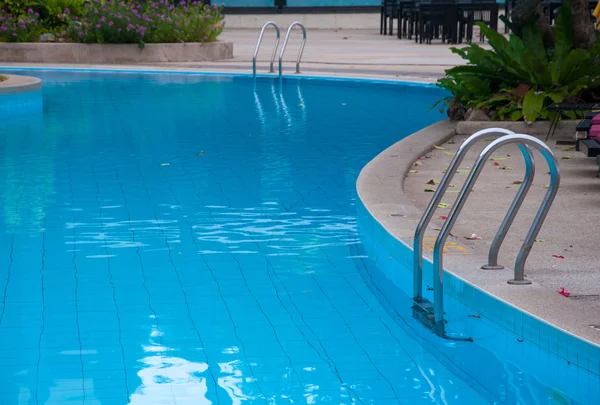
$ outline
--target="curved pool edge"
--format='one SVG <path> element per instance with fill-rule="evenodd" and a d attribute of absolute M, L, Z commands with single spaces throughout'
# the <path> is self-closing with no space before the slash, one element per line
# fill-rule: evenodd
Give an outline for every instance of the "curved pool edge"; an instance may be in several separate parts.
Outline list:
<path fill-rule="evenodd" d="M 219 69 L 203 70 L 199 68 L 192 68 L 173 66 L 133 65 L 89 64 L 73 64 L 68 66 L 56 64 L 16 64 L 0 64 L 0 71 L 59 71 L 89 73 L 113 73 L 187 75 L 195 75 L 241 77 L 253 77 L 250 67 L 247 72 L 234 71 L 230 69 Z M 412 77 L 403 77 L 402 80 L 391 78 L 359 76 L 350 71 L 340 73 L 344 75 L 332 75 L 328 73 L 298 74 L 283 74 L 283 78 L 287 80 L 321 80 L 347 82 L 356 82 L 401 85 L 409 87 L 437 88 L 436 84 L 426 80 L 421 81 Z M 275 80 L 279 78 L 277 74 L 257 73 L 256 77 L 260 79 L 271 79 Z"/>
<path fill-rule="evenodd" d="M 0 118 L 9 118 L 18 115 L 38 114 L 42 112 L 43 99 L 42 94 L 42 81 L 38 78 L 29 76 L 6 74 L 1 74 L 8 79 L 0 82 Z"/>
<path fill-rule="evenodd" d="M 455 135 L 455 126 L 448 121 L 442 121 L 425 128 L 403 139 L 380 153 L 363 168 L 357 180 L 358 206 L 358 220 L 362 227 L 361 238 L 366 231 L 367 235 L 385 249 L 386 258 L 380 253 L 375 259 L 379 266 L 387 266 L 387 277 L 398 289 L 411 296 L 412 282 L 408 282 L 412 277 L 412 242 L 414 231 L 422 213 L 404 192 L 404 181 L 414 161 L 432 149 L 433 145 L 440 144 Z M 486 284 L 464 278 L 457 272 L 444 268 L 445 294 L 501 328 L 524 340 L 565 360 L 565 365 L 573 364 L 595 375 L 600 377 L 600 345 L 574 334 L 549 321 L 545 320 L 486 290 Z M 447 307 L 448 328 L 454 332 L 465 332 L 461 327 L 469 329 L 459 315 Z M 475 253 L 450 262 L 455 269 L 458 262 L 466 267 L 486 260 L 485 256 Z M 432 262 L 425 256 L 424 265 L 424 282 L 432 283 Z M 395 262 L 386 265 L 385 260 Z M 491 282 L 500 282 L 495 277 Z"/>

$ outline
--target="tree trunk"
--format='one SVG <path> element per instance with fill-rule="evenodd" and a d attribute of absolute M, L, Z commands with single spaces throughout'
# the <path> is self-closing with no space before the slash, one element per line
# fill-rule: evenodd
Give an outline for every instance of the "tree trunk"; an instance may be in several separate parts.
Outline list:
<path fill-rule="evenodd" d="M 570 0 L 572 13 L 573 29 L 573 45 L 575 48 L 590 49 L 595 39 L 595 30 L 591 14 L 588 8 L 588 0 Z"/>
<path fill-rule="evenodd" d="M 518 0 L 511 14 L 511 29 L 517 36 L 522 37 L 522 31 L 525 26 L 535 21 L 542 33 L 545 45 L 551 45 L 554 40 L 553 32 L 548 22 L 548 18 L 543 12 L 543 8 L 540 0 Z"/>

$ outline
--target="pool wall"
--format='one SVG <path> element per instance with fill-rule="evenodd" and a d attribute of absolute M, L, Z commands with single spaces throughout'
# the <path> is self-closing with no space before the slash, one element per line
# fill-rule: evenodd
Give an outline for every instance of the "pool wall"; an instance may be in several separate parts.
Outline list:
<path fill-rule="evenodd" d="M 4 118 L 13 117 L 17 115 L 42 113 L 42 81 L 34 77 L 24 76 L 4 75 L 9 78 L 0 84 L 0 118 Z"/>
<path fill-rule="evenodd" d="M 494 385 L 494 378 L 498 378 L 504 363 L 513 364 L 519 371 L 532 375 L 545 386 L 553 387 L 582 403 L 600 403 L 600 347 L 553 326 L 468 283 L 445 269 L 444 276 L 445 309 L 448 331 L 472 336 L 476 343 L 470 343 L 470 358 L 482 356 L 475 354 L 481 351 L 492 353 L 499 359 L 494 372 L 494 362 L 486 361 L 486 373 L 478 372 L 481 363 L 477 361 L 470 362 L 463 356 L 459 355 L 451 361 L 468 374 L 491 381 L 479 381 L 486 389 Z M 397 143 L 376 157 L 364 168 L 357 182 L 357 190 L 359 195 L 357 220 L 361 237 L 369 255 L 377 265 L 375 269 L 366 269 L 370 273 L 380 273 L 374 279 L 393 309 L 410 317 L 410 296 L 412 292 L 412 248 L 408 246 L 421 213 L 402 192 L 404 179 L 415 159 L 429 151 L 433 145 L 441 143 L 454 135 L 454 126 L 448 122 L 440 122 L 414 134 Z M 420 327 L 422 337 L 436 347 L 466 345 L 440 339 L 424 327 Z M 424 284 L 432 285 L 433 271 L 431 260 L 424 259 Z M 377 164 L 378 158 L 384 155 L 394 157 L 394 167 L 387 167 L 385 173 Z M 394 184 L 385 196 L 374 191 L 387 184 Z M 432 292 L 426 291 L 425 296 L 432 300 Z M 396 202 L 390 205 L 390 195 Z M 495 398 L 502 393 L 492 392 Z"/>

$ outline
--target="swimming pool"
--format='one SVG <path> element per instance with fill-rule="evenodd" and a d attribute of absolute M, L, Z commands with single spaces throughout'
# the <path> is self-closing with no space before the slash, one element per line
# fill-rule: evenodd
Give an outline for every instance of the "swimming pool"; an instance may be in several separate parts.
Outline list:
<path fill-rule="evenodd" d="M 4 192 L 0 245 L 0 404 L 7 404 L 333 404 L 495 404 L 494 394 L 474 381 L 458 378 L 443 360 L 426 350 L 390 313 L 363 277 L 365 257 L 357 231 L 355 182 L 360 169 L 386 146 L 441 117 L 426 110 L 441 94 L 434 88 L 315 80 L 253 81 L 245 77 L 202 75 L 26 71 L 44 81 L 44 113 L 0 121 L 1 185 Z M 540 396 L 535 403 L 553 403 Z"/>

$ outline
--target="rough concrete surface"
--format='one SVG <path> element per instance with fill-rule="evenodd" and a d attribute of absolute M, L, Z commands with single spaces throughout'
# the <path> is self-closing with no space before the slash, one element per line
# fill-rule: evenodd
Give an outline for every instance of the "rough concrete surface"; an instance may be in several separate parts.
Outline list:
<path fill-rule="evenodd" d="M 444 74 L 444 70 L 463 62 L 461 58 L 451 53 L 448 45 L 437 43 L 431 45 L 415 44 L 414 40 L 401 40 L 394 36 L 381 36 L 378 28 L 367 30 L 313 30 L 307 25 L 307 42 L 302 59 L 301 74 L 324 76 L 337 76 L 425 82 L 434 82 Z M 102 67 L 167 69 L 171 70 L 252 73 L 252 59 L 260 29 L 226 29 L 220 37 L 221 41 L 233 43 L 234 51 L 233 59 L 195 62 L 103 62 Z M 257 74 L 267 74 L 269 62 L 275 41 L 274 31 L 269 30 L 265 34 L 257 60 Z M 301 35 L 299 31 L 294 31 L 291 35 L 284 57 L 284 75 L 293 75 L 295 71 L 295 62 L 299 50 Z M 63 67 L 100 67 L 89 62 L 56 61 L 48 62 L 44 66 Z M 40 66 L 42 59 L 31 59 L 30 63 L 20 62 L 4 62 L 3 66 Z M 277 69 L 279 52 L 275 60 L 275 69 Z M 280 46 L 285 35 L 283 30 Z"/>
<path fill-rule="evenodd" d="M 34 77 L 18 75 L 12 75 L 2 74 L 7 79 L 0 82 L 0 95 L 15 94 L 23 93 L 40 90 L 42 87 L 42 83 L 40 79 Z"/>
<path fill-rule="evenodd" d="M 539 153 L 535 153 L 537 169 L 533 185 L 501 249 L 499 262 L 509 269 L 496 271 L 481 271 L 475 257 L 448 257 L 445 268 L 519 307 L 547 321 L 596 343 L 600 343 L 600 328 L 596 329 L 594 325 L 600 325 L 600 252 L 597 239 L 600 202 L 600 178 L 596 177 L 595 161 L 567 146 L 558 146 L 552 139 L 549 144 L 559 159 L 561 174 L 561 184 L 555 201 L 526 263 L 526 277 L 534 283 L 529 286 L 516 286 L 505 283 L 511 276 L 516 256 L 546 190 L 549 178 L 546 162 Z M 524 165 L 523 160 L 516 146 L 512 145 L 498 150 L 493 157 L 503 159 L 488 162 L 455 225 L 452 234 L 460 243 L 480 254 L 484 261 L 494 236 L 519 186 L 516 182 L 523 181 Z M 409 173 L 404 183 L 405 194 L 421 211 L 426 207 L 433 195 L 424 189 L 436 189 L 435 185 L 427 184 L 431 180 L 440 180 L 454 153 L 466 136 L 456 136 L 450 141 L 424 155 L 422 166 L 412 167 L 419 173 Z M 470 169 L 478 154 L 495 137 L 491 136 L 471 149 L 463 162 L 461 169 Z M 458 173 L 452 182 L 455 186 L 442 200 L 452 206 L 468 174 Z M 438 209 L 426 235 L 435 236 L 443 221 L 439 216 L 448 215 L 449 209 Z M 572 294 L 567 298 L 556 292 L 563 287 Z M 467 240 L 473 234 L 480 236 L 482 240 Z"/>
<path fill-rule="evenodd" d="M 225 41 L 218 41 L 210 43 L 184 43 L 162 44 L 148 44 L 141 50 L 137 44 L 87 44 L 65 43 L 0 43 L 0 62 L 50 63 L 146 63 L 204 61 L 231 59 L 233 55 L 233 43 Z"/>

